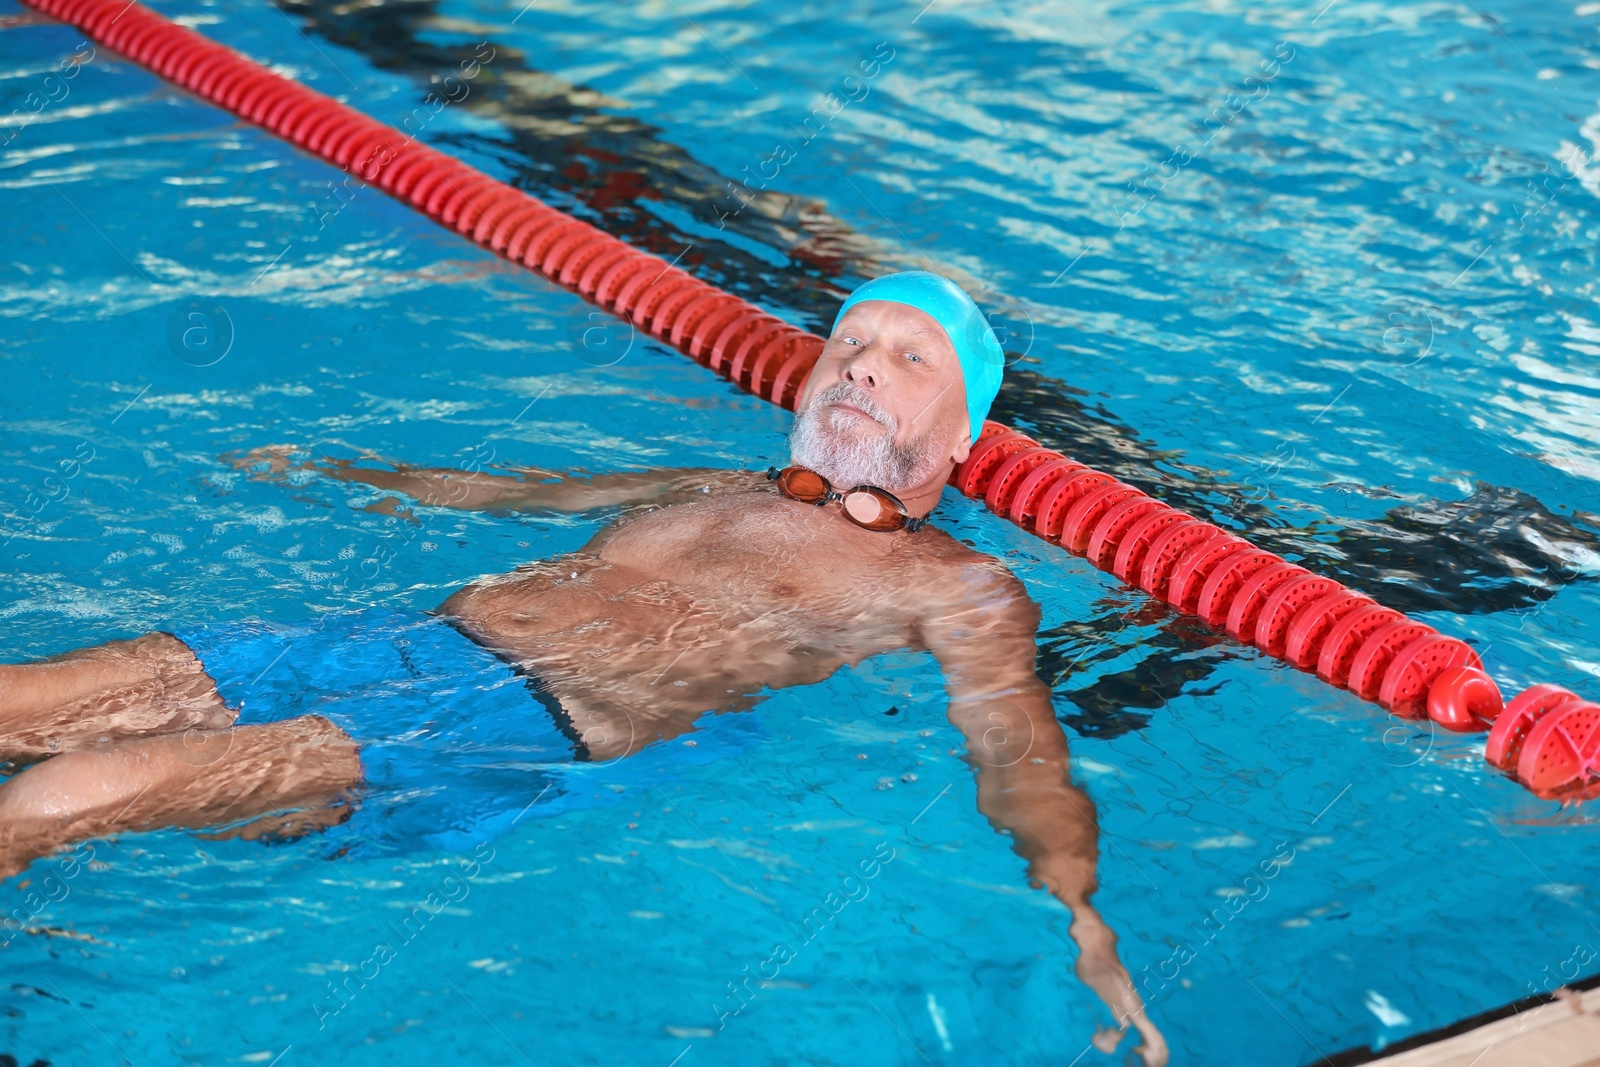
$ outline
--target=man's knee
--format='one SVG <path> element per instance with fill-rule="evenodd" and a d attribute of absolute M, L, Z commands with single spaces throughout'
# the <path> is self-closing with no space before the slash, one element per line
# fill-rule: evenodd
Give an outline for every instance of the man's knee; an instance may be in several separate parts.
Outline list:
<path fill-rule="evenodd" d="M 164 631 L 153 631 L 136 637 L 114 640 L 57 654 L 46 659 L 44 663 L 119 663 L 125 666 L 142 668 L 147 673 L 164 664 L 174 663 L 181 664 L 187 659 L 197 661 L 188 646 L 172 634 Z"/>
<path fill-rule="evenodd" d="M 321 715 L 309 714 L 285 720 L 272 725 L 283 732 L 285 736 L 302 744 L 325 747 L 336 750 L 355 750 L 357 743 L 350 734 L 331 720 Z"/>
<path fill-rule="evenodd" d="M 126 642 L 126 654 L 153 672 L 161 687 L 166 701 L 173 705 L 201 706 L 226 716 L 226 722 L 207 722 L 211 726 L 229 725 L 237 715 L 224 707 L 214 680 L 191 648 L 171 633 L 153 632 Z"/>
<path fill-rule="evenodd" d="M 61 701 L 115 702 L 128 707 L 141 706 L 182 716 L 175 724 L 218 728 L 231 724 L 236 715 L 224 705 L 215 683 L 191 648 L 169 632 L 152 632 L 130 639 L 120 640 L 59 655 L 40 665 L 53 668 L 37 678 L 54 681 Z"/>
<path fill-rule="evenodd" d="M 352 736 L 332 721 L 320 715 L 306 715 L 258 728 L 269 732 L 270 743 L 292 755 L 306 783 L 315 781 L 342 788 L 360 779 L 362 771 L 358 744 Z"/>

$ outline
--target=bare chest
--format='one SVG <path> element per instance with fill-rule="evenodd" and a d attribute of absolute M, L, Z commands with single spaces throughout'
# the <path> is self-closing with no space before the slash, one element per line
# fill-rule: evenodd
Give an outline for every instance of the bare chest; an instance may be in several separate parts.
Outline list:
<path fill-rule="evenodd" d="M 586 549 L 609 564 L 662 579 L 712 598 L 746 604 L 851 615 L 873 604 L 886 611 L 911 599 L 914 577 L 925 561 L 920 550 L 939 536 L 873 533 L 853 526 L 834 508 L 820 508 L 788 500 L 771 492 L 722 494 L 699 501 L 634 513 L 596 536 Z"/>
<path fill-rule="evenodd" d="M 538 673 L 577 721 L 689 722 L 703 710 L 750 706 L 762 690 L 819 682 L 838 668 L 890 649 L 920 646 L 921 622 L 939 593 L 939 575 L 953 572 L 969 551 L 932 527 L 912 534 L 877 534 L 854 527 L 833 508 L 817 508 L 758 492 L 716 494 L 696 501 L 632 513 L 595 536 L 583 550 L 474 583 L 441 606 L 479 640 Z"/>
<path fill-rule="evenodd" d="M 762 492 L 724 494 L 629 515 L 596 535 L 580 553 L 521 567 L 517 572 L 480 581 L 449 600 L 442 609 L 464 621 L 488 643 L 516 649 L 522 658 L 543 658 L 574 653 L 611 658 L 625 648 L 753 662 L 789 655 L 820 655 L 836 664 L 912 643 L 929 592 L 927 550 L 937 551 L 949 538 L 932 530 L 897 536 L 858 530 L 838 514 Z"/>

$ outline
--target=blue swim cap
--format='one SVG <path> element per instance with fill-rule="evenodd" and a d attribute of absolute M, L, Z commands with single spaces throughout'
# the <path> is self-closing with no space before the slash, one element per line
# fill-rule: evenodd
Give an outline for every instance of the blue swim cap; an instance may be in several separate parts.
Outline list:
<path fill-rule="evenodd" d="M 883 276 L 861 285 L 847 298 L 835 320 L 834 328 L 849 309 L 859 303 L 874 300 L 904 303 L 928 314 L 944 329 L 958 357 L 963 374 L 973 443 L 979 438 L 984 419 L 1000 387 L 1004 364 L 1004 355 L 998 339 L 980 309 L 964 290 L 948 279 L 927 271 L 908 271 Z"/>

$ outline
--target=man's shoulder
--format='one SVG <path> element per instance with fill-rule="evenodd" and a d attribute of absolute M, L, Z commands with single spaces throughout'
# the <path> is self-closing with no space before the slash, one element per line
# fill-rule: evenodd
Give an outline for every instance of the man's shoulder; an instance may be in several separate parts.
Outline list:
<path fill-rule="evenodd" d="M 927 551 L 919 554 L 917 582 L 935 599 L 955 598 L 965 600 L 976 593 L 986 599 L 999 595 L 1027 595 L 1023 584 L 1003 561 L 968 544 L 935 527 L 929 527 L 923 533 L 929 534 Z"/>
<path fill-rule="evenodd" d="M 912 576 L 907 589 L 908 605 L 930 647 L 946 647 L 951 639 L 965 640 L 975 634 L 1018 634 L 1035 632 L 1042 612 L 1020 580 L 1002 560 L 949 537 L 949 544 L 927 554 L 921 572 Z"/>

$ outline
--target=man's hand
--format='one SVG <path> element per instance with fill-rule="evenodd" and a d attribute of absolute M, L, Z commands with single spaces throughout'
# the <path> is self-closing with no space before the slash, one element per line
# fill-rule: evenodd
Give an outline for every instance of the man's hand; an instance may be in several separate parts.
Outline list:
<path fill-rule="evenodd" d="M 1074 912 L 1070 933 L 1080 950 L 1076 968 L 1078 978 L 1097 993 L 1116 1016 L 1117 1026 L 1098 1028 L 1092 1040 L 1101 1051 L 1111 1054 L 1123 1039 L 1130 1024 L 1137 1029 L 1143 1041 L 1136 1050 L 1148 1067 L 1165 1067 L 1170 1054 L 1164 1037 L 1150 1020 L 1128 974 L 1118 958 L 1116 950 L 1117 939 L 1095 908 L 1084 901 Z"/>
<path fill-rule="evenodd" d="M 307 469 L 314 469 L 314 464 L 309 461 L 309 454 L 291 445 L 267 445 L 242 453 L 227 453 L 222 456 L 234 469 L 250 471 L 253 480 L 264 481 L 279 481 L 290 472 Z"/>

